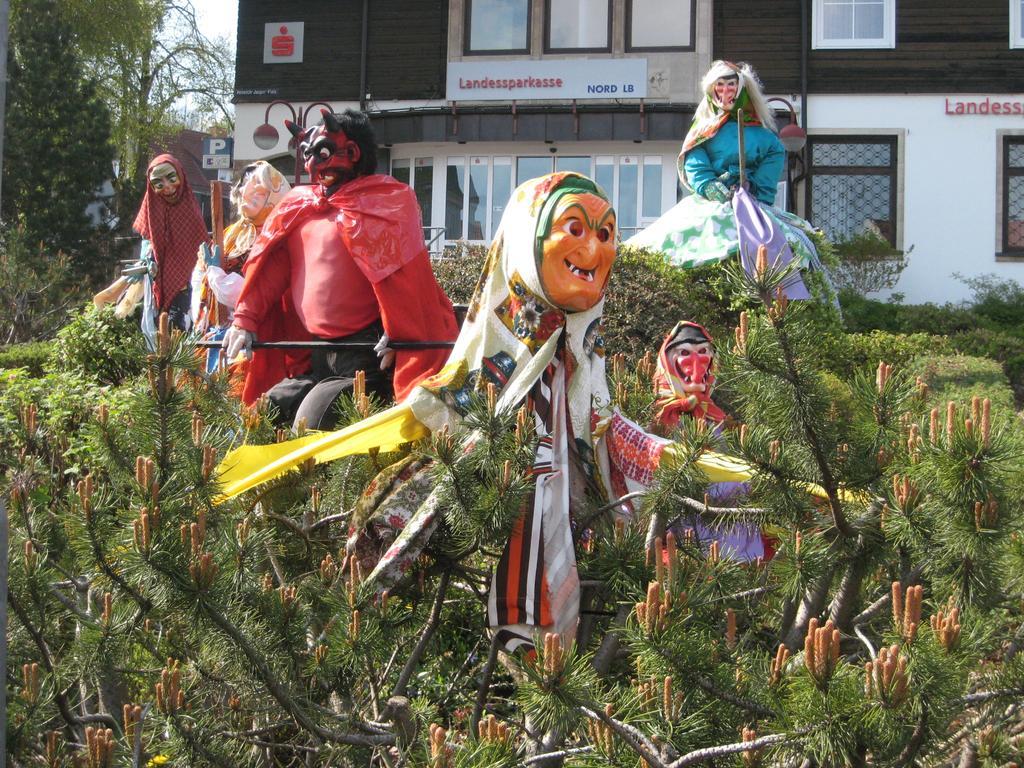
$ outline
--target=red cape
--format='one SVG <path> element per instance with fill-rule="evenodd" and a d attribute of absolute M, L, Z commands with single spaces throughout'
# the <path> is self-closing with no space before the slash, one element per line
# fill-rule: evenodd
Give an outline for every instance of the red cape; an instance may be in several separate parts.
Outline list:
<path fill-rule="evenodd" d="M 339 236 L 358 267 L 373 286 L 380 309 L 382 323 L 388 336 L 394 341 L 453 340 L 459 333 L 451 303 L 434 278 L 423 237 L 421 215 L 413 189 L 387 175 L 362 176 L 343 185 L 328 198 L 320 185 L 294 187 L 272 211 L 251 250 L 243 271 L 257 270 L 263 259 L 288 257 L 279 248 L 297 225 L 332 208 L 342 213 L 337 220 Z M 248 371 L 242 401 L 250 403 L 283 378 L 299 375 L 308 370 L 309 352 L 256 350 Z M 394 385 L 396 400 L 401 400 L 422 379 L 437 372 L 446 361 L 450 350 L 444 349 L 397 351 L 394 366 Z M 290 292 L 285 292 L 280 313 L 269 313 L 255 333 L 259 341 L 304 340 L 311 338 L 294 311 Z"/>

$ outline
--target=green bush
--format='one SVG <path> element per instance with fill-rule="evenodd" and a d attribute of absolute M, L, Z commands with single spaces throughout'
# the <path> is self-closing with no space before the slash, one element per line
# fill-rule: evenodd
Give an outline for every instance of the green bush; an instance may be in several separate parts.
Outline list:
<path fill-rule="evenodd" d="M 1009 329 L 1024 329 L 1024 286 L 1013 280 L 1006 280 L 990 274 L 977 277 L 960 279 L 972 290 L 971 310 L 990 327 L 1001 327 Z"/>
<path fill-rule="evenodd" d="M 669 265 L 660 253 L 620 246 L 617 262 L 610 279 L 603 316 L 607 349 L 614 353 L 624 353 L 629 361 L 638 360 L 646 352 L 656 353 L 668 331 L 680 320 L 692 320 L 703 324 L 718 339 L 724 338 L 736 323 L 738 310 L 727 296 L 721 265 L 712 265 L 692 270 L 681 270 Z M 486 249 L 482 246 L 468 246 L 456 255 L 435 261 L 434 270 L 439 282 L 454 303 L 467 304 L 476 286 L 486 258 Z"/>
<path fill-rule="evenodd" d="M 101 383 L 118 384 L 142 372 L 142 357 L 139 351 L 143 342 L 141 334 L 134 321 L 117 319 L 109 306 L 99 311 L 89 305 L 58 333 L 48 371 L 77 374 L 90 377 Z"/>
<path fill-rule="evenodd" d="M 62 456 L 70 463 L 75 463 L 85 449 L 85 440 L 79 433 L 79 429 L 101 402 L 111 402 L 110 388 L 100 385 L 91 377 L 76 372 L 50 373 L 37 378 L 24 368 L 0 371 L 0 472 L 19 457 L 13 437 L 19 432 L 18 424 L 23 407 L 33 404 L 37 407 L 36 419 L 48 441 L 59 443 L 54 453 Z"/>
<path fill-rule="evenodd" d="M 822 352 L 827 368 L 836 374 L 845 374 L 852 369 L 866 367 L 875 368 L 880 360 L 903 369 L 917 357 L 930 354 L 952 354 L 955 350 L 948 338 L 921 333 L 904 334 L 875 330 L 867 333 L 836 334 L 822 339 Z"/>
<path fill-rule="evenodd" d="M 1005 373 L 1019 398 L 1024 399 L 1024 327 L 1020 327 L 1016 333 L 1008 330 L 996 330 L 985 328 L 979 328 L 950 337 L 949 342 L 954 351 L 963 355 L 980 356 L 990 358 L 1002 364 Z"/>
<path fill-rule="evenodd" d="M 843 312 L 844 327 L 848 332 L 857 333 L 879 330 L 894 333 L 927 333 L 948 335 L 979 327 L 979 317 L 972 309 L 950 304 L 940 305 L 931 304 L 909 305 L 874 300 L 850 291 L 840 291 L 840 301 Z"/>
<path fill-rule="evenodd" d="M 969 402 L 973 396 L 991 399 L 994 411 L 1013 413 L 1014 403 L 1013 393 L 1002 369 L 996 361 L 986 358 L 961 355 L 921 356 L 909 366 L 910 373 L 920 377 L 929 387 L 928 399 L 932 406 L 941 406 L 951 400 L 961 405 Z"/>
<path fill-rule="evenodd" d="M 50 359 L 53 349 L 52 342 L 27 342 L 19 344 L 14 344 L 0 349 L 0 369 L 8 369 L 25 368 L 34 376 L 43 376 L 44 368 Z"/>

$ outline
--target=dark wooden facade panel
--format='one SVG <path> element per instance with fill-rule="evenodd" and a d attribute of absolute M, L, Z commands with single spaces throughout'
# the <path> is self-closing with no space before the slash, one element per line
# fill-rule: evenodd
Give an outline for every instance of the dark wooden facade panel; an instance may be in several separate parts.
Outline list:
<path fill-rule="evenodd" d="M 370 11 L 367 86 L 374 99 L 439 99 L 445 96 L 445 76 L 447 57 L 448 10 L 446 0 L 370 0 Z"/>
<path fill-rule="evenodd" d="M 282 3 L 277 0 L 239 0 L 236 65 L 235 102 L 264 102 L 278 97 L 296 101 L 320 99 L 358 99 L 362 3 L 358 0 L 304 0 L 300 2 Z M 263 64 L 264 29 L 267 22 L 304 21 L 304 41 L 303 62 L 291 64 Z"/>
<path fill-rule="evenodd" d="M 1007 0 L 896 0 L 896 49 L 810 50 L 808 57 L 808 86 L 811 93 L 985 92 L 990 93 L 1019 93 L 1024 87 L 1024 50 L 1009 49 L 1009 14 Z M 801 0 L 714 0 L 713 57 L 750 61 L 770 92 L 799 92 L 800 84 Z M 813 7 L 813 0 L 807 0 L 808 8 Z"/>
<path fill-rule="evenodd" d="M 239 0 L 235 90 L 237 102 L 265 102 L 277 97 L 292 100 L 359 100 L 363 2 L 359 0 L 305 0 L 283 3 L 278 0 Z M 443 0 L 370 0 L 369 7 L 367 65 L 367 89 L 375 99 L 413 99 L 443 97 L 447 30 L 447 3 Z M 300 64 L 263 64 L 263 43 L 266 22 L 304 21 L 304 61 Z"/>

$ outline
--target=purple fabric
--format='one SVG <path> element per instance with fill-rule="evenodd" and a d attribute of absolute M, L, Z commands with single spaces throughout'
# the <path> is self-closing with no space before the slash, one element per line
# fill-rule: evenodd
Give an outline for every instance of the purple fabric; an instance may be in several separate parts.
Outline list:
<path fill-rule="evenodd" d="M 738 188 L 733 195 L 732 202 L 739 243 L 741 263 L 748 274 L 753 275 L 759 246 L 763 244 L 767 247 L 769 264 L 777 268 L 785 267 L 793 261 L 794 255 L 783 233 L 775 227 L 771 218 L 765 215 L 759 202 L 744 189 Z M 786 296 L 790 299 L 809 299 L 810 295 L 802 279 L 799 269 L 794 269 L 785 279 L 782 286 Z"/>

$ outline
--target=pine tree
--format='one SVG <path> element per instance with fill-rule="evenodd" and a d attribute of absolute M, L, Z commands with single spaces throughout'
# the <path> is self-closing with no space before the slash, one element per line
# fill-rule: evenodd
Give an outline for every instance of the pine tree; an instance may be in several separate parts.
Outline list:
<path fill-rule="evenodd" d="M 74 276 L 106 275 L 111 265 L 103 262 L 101 238 L 106 227 L 93 224 L 86 207 L 97 201 L 103 183 L 112 177 L 113 150 L 110 141 L 109 113 L 97 97 L 94 84 L 82 76 L 82 66 L 74 48 L 72 30 L 61 17 L 57 0 L 19 0 L 13 5 L 8 67 L 9 77 L 5 142 L 3 164 L 3 218 L 22 227 L 28 243 L 42 243 L 45 258 L 55 259 L 58 252 L 67 254 Z"/>
<path fill-rule="evenodd" d="M 264 405 L 238 412 L 224 396 L 225 381 L 198 378 L 187 340 L 162 331 L 157 352 L 146 357 L 146 375 L 100 406 L 78 440 L 73 468 L 44 414 L 27 405 L 18 430 L 19 459 L 6 478 L 11 504 L 10 654 L 18 682 L 9 682 L 9 752 L 20 763 L 112 765 L 320 766 L 683 766 L 701 763 L 786 766 L 1003 764 L 1020 759 L 1024 670 L 1022 657 L 1021 427 L 980 400 L 933 408 L 922 385 L 886 365 L 839 380 L 822 373 L 815 306 L 787 302 L 777 288 L 785 276 L 762 260 L 755 276 L 733 272 L 734 291 L 748 302 L 719 376 L 740 425 L 722 435 L 685 420 L 674 436 L 679 446 L 628 519 L 616 519 L 603 499 L 592 498 L 574 519 L 583 601 L 577 643 L 565 648 L 556 636 L 538 637 L 536 655 L 507 657 L 486 637 L 485 607 L 490 573 L 524 500 L 535 434 L 518 410 L 498 411 L 493 391 L 478 393 L 461 432 L 440 432 L 404 453 L 349 458 L 323 467 L 309 466 L 231 502 L 219 503 L 213 469 L 228 445 L 275 440 Z M 421 557 L 390 591 L 381 595 L 346 550 L 350 527 L 362 525 L 373 497 L 401 490 L 415 463 L 438 513 L 438 527 Z M 769 562 L 739 563 L 692 534 L 697 519 L 717 525 L 756 521 L 778 541 Z M 737 507 L 715 507 L 694 459 L 706 449 L 727 450 L 758 470 Z M 641 422 L 653 415 L 649 361 L 636 365 L 614 364 L 612 390 L 620 408 Z M 344 406 L 343 424 L 364 418 L 378 407 L 358 391 Z"/>

